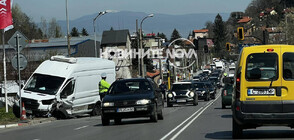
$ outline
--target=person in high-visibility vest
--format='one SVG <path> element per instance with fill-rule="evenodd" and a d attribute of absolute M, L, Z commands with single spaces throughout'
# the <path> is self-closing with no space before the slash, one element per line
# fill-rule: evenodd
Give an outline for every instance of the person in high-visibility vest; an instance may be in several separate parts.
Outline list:
<path fill-rule="evenodd" d="M 107 76 L 106 73 L 102 73 L 101 76 L 102 79 L 99 83 L 99 92 L 101 100 L 103 99 L 103 98 L 106 94 L 110 86 L 110 85 L 106 80 Z"/>

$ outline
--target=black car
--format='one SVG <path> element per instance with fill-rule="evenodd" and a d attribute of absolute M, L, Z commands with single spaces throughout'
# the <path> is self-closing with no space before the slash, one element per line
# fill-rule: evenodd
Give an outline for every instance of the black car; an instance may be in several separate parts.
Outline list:
<path fill-rule="evenodd" d="M 167 96 L 167 106 L 172 108 L 173 104 L 184 104 L 191 103 L 196 106 L 197 104 L 198 106 L 198 98 L 196 94 L 194 88 L 193 90 L 193 86 L 191 82 L 178 82 L 173 84 L 172 87 Z"/>
<path fill-rule="evenodd" d="M 163 101 L 161 92 L 158 87 L 151 79 L 139 78 L 134 79 L 127 79 L 115 81 L 110 87 L 108 92 L 103 99 L 102 104 L 102 113 L 101 117 L 102 121 L 102 125 L 109 125 L 110 119 L 114 119 L 115 124 L 120 124 L 122 119 L 125 118 L 148 117 L 150 117 L 150 121 L 157 122 L 158 119 L 163 119 L 162 110 L 164 106 L 164 101 Z"/>
<path fill-rule="evenodd" d="M 209 81 L 202 81 L 206 84 L 205 85 L 209 91 L 210 95 L 211 100 L 212 99 L 215 99 L 216 97 L 216 87 L 213 85 L 214 84 Z"/>
<path fill-rule="evenodd" d="M 201 100 L 209 101 L 210 99 L 210 92 L 205 83 L 206 82 L 193 82 L 193 89 L 194 87 L 197 95 L 198 95 L 198 99 Z"/>
<path fill-rule="evenodd" d="M 221 86 L 220 81 L 218 77 L 209 77 L 209 81 L 210 81 L 215 85 L 213 86 L 217 86 L 219 89 Z"/>

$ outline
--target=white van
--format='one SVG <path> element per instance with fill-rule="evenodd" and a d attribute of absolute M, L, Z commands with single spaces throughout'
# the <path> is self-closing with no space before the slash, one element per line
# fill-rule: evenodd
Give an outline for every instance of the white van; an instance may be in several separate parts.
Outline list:
<path fill-rule="evenodd" d="M 21 90 L 21 95 L 27 114 L 31 114 L 39 116 L 43 116 L 52 115 L 58 117 L 66 118 L 78 114 L 92 113 L 92 115 L 97 115 L 100 110 L 100 106 L 101 102 L 99 94 L 99 83 L 101 79 L 101 74 L 106 72 L 107 76 L 106 81 L 111 84 L 115 81 L 115 62 L 98 58 L 88 58 L 84 57 L 78 58 L 70 58 L 62 56 L 54 56 L 49 60 L 44 61 L 34 72 Z"/>

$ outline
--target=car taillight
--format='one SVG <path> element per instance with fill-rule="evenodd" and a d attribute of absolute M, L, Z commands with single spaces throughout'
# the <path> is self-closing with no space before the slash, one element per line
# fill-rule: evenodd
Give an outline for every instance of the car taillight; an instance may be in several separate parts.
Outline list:
<path fill-rule="evenodd" d="M 240 76 L 241 78 L 241 73 L 238 73 L 238 74 L 236 78 L 236 98 L 239 99 L 240 97 L 240 85 L 241 81 Z"/>
<path fill-rule="evenodd" d="M 224 96 L 227 96 L 227 90 L 224 90 Z"/>

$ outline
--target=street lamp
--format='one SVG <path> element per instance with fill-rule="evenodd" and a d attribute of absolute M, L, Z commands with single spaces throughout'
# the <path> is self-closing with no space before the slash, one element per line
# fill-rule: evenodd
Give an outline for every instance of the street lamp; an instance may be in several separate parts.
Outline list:
<path fill-rule="evenodd" d="M 143 46 L 142 35 L 143 37 L 142 32 L 142 24 L 144 20 L 150 17 L 153 17 L 155 15 L 153 14 L 149 14 L 149 15 L 143 18 L 140 24 L 140 43 L 141 55 L 142 53 L 141 58 L 142 56 L 141 61 L 141 65 L 142 77 L 145 77 L 144 69 L 143 66 L 144 68 L 143 54 L 144 53 L 143 50 Z"/>
<path fill-rule="evenodd" d="M 68 52 L 68 57 L 70 57 L 71 50 L 69 49 L 71 49 L 70 46 L 69 30 L 69 22 L 68 9 L 68 0 L 66 0 L 66 14 L 67 28 L 67 38 Z"/>
<path fill-rule="evenodd" d="M 113 12 L 117 12 L 113 10 L 105 10 L 107 11 L 99 12 L 98 14 L 93 20 L 94 33 L 94 37 L 95 43 L 94 41 L 95 46 L 94 51 L 95 49 L 95 57 L 97 57 L 97 53 L 96 42 L 96 33 L 95 26 L 96 28 L 95 23 L 96 19 L 107 13 Z M 100 51 L 99 49 L 98 51 Z M 99 54 L 100 56 L 100 53 Z"/>

